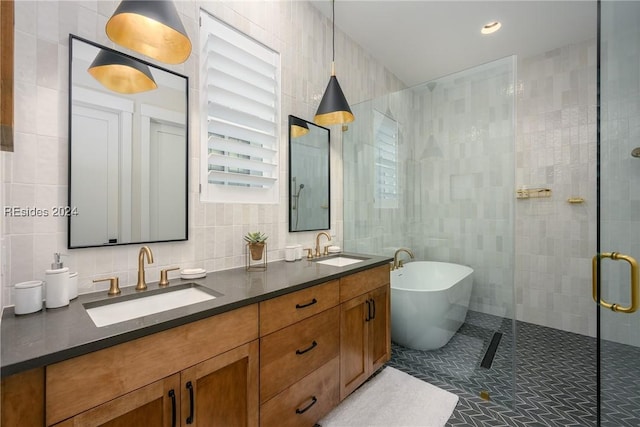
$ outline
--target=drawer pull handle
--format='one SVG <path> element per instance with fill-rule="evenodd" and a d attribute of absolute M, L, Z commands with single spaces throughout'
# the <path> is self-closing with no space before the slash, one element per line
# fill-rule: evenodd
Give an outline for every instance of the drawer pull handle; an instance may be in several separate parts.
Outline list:
<path fill-rule="evenodd" d="M 376 308 L 375 299 L 372 298 L 371 300 L 372 310 L 373 315 L 372 313 L 371 319 L 375 319 L 376 315 Z"/>
<path fill-rule="evenodd" d="M 312 396 L 312 400 L 311 403 L 302 409 L 297 408 L 296 410 L 296 414 L 302 414 L 306 412 L 308 410 L 316 403 L 318 399 L 314 396 Z"/>
<path fill-rule="evenodd" d="M 367 312 L 365 320 L 367 322 L 371 320 L 372 319 L 371 314 L 371 304 L 370 299 L 368 299 L 366 300 L 367 308 Z"/>
<path fill-rule="evenodd" d="M 194 408 L 194 393 L 193 386 L 191 381 L 186 382 L 186 387 L 189 391 L 190 406 L 190 410 L 188 418 L 186 420 L 186 424 L 192 424 L 193 422 Z"/>
<path fill-rule="evenodd" d="M 168 395 L 171 399 L 172 411 L 172 421 L 171 423 L 172 427 L 176 427 L 176 397 L 175 392 L 172 388 L 168 393 Z"/>
<path fill-rule="evenodd" d="M 316 298 L 313 298 L 312 301 L 306 304 L 296 304 L 296 309 L 300 309 L 308 307 L 317 303 L 318 302 Z"/>
<path fill-rule="evenodd" d="M 316 341 L 314 340 L 311 345 L 311 346 L 303 350 L 296 350 L 296 354 L 299 355 L 301 355 L 311 350 L 317 346 L 318 345 Z"/>

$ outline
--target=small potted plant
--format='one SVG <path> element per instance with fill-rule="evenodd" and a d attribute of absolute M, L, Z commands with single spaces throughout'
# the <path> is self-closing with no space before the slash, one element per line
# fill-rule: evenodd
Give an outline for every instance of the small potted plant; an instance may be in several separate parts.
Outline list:
<path fill-rule="evenodd" d="M 244 237 L 244 239 L 248 244 L 251 255 L 252 260 L 256 261 L 262 259 L 264 248 L 265 242 L 268 237 L 263 233 L 258 231 L 256 232 L 248 232 Z"/>

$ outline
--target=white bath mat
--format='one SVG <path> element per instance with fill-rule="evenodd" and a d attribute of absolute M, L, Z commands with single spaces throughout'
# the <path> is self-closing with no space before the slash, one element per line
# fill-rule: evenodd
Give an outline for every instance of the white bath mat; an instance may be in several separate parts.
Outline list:
<path fill-rule="evenodd" d="M 403 427 L 443 427 L 452 414 L 458 400 L 458 396 L 391 367 L 385 367 L 382 371 L 358 389 L 318 423 L 321 427 L 362 427 L 366 426 Z"/>

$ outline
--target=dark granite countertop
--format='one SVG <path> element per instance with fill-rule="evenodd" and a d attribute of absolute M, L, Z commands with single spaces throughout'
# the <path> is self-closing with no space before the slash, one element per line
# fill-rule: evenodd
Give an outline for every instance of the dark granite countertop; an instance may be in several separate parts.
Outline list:
<path fill-rule="evenodd" d="M 2 318 L 0 335 L 1 341 L 1 373 L 2 377 L 37 367 L 41 367 L 205 318 L 312 286 L 390 262 L 388 257 L 345 253 L 340 255 L 368 258 L 360 262 L 342 267 L 333 267 L 304 259 L 296 262 L 281 261 L 269 263 L 266 271 L 247 271 L 241 268 L 208 273 L 206 278 L 189 280 L 171 279 L 171 285 L 193 282 L 222 294 L 215 299 L 103 327 L 96 327 L 82 304 L 136 293 L 133 286 L 122 287 L 122 295 L 108 298 L 106 291 L 81 295 L 66 307 L 54 309 L 44 309 L 38 313 L 16 316 L 12 307 L 5 308 Z M 158 289 L 157 283 L 149 283 L 149 290 Z"/>

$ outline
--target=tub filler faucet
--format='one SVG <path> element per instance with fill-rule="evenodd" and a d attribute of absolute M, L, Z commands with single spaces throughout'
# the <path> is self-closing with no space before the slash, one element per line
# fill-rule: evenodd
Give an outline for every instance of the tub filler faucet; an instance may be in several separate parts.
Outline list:
<path fill-rule="evenodd" d="M 394 257 L 393 264 L 391 268 L 392 271 L 403 267 L 403 261 L 398 259 L 398 256 L 400 252 L 405 252 L 409 255 L 411 259 L 415 258 L 413 253 L 410 249 L 406 248 L 401 248 L 395 251 Z"/>

